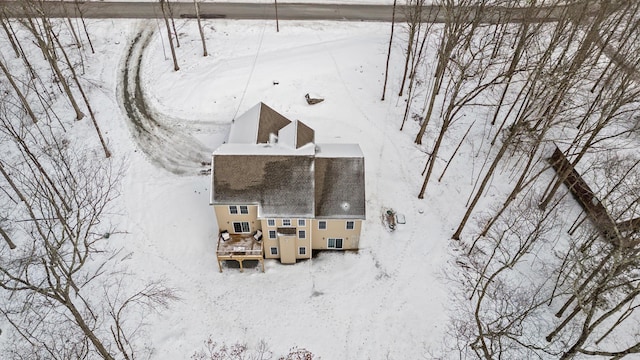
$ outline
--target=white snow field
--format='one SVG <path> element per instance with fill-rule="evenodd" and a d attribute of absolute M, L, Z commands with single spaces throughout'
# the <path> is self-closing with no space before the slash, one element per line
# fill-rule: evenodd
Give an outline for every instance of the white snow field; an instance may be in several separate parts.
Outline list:
<path fill-rule="evenodd" d="M 403 133 L 398 131 L 405 103 L 397 97 L 403 59 L 401 45 L 394 46 L 386 101 L 380 102 L 390 24 L 335 22 L 281 22 L 278 34 L 273 21 L 206 21 L 209 56 L 204 58 L 195 22 L 178 22 L 181 46 L 177 51 L 181 69 L 174 73 L 166 38 L 159 36 L 157 21 L 91 21 L 100 54 L 92 58 L 108 94 L 120 93 L 114 81 L 120 79 L 130 42 L 139 31 L 156 28 L 144 53 L 141 68 L 143 90 L 150 107 L 164 124 L 212 150 L 224 141 L 231 120 L 261 100 L 290 119 L 299 119 L 315 129 L 318 143 L 359 143 L 365 155 L 367 212 L 359 252 L 324 252 L 309 261 L 289 266 L 267 259 L 265 274 L 254 268 L 241 273 L 232 267 L 219 274 L 215 257 L 217 226 L 209 201 L 210 178 L 191 171 L 178 176 L 149 161 L 136 137 L 128 134 L 124 111 L 110 98 L 99 115 L 115 156 L 126 158 L 128 164 L 123 186 L 123 218 L 120 228 L 128 233 L 121 241 L 130 271 L 144 278 L 162 277 L 179 290 L 182 300 L 160 314 L 148 319 L 148 332 L 156 349 L 153 359 L 184 359 L 200 349 L 207 338 L 230 344 L 242 342 L 252 346 L 265 339 L 275 353 L 286 353 L 292 346 L 305 347 L 324 359 L 419 359 L 439 351 L 446 332 L 448 293 L 443 275 L 448 269 L 450 235 L 463 203 L 456 185 L 461 176 L 453 168 L 443 182 L 431 186 L 427 199 L 417 200 L 426 154 L 412 143 L 416 124 L 411 121 Z M 392 208 L 406 216 L 407 223 L 391 234 L 381 222 L 383 208 Z M 309 107 L 303 97 L 309 91 L 325 97 L 325 102 Z M 156 149 L 160 154 L 184 143 L 180 142 Z"/>

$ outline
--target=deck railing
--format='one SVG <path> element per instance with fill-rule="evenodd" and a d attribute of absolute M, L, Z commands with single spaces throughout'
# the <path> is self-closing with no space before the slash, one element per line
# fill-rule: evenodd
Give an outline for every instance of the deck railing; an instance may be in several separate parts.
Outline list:
<path fill-rule="evenodd" d="M 242 248 L 244 249 L 226 249 L 218 250 L 217 253 L 219 255 L 245 255 L 243 256 L 250 255 L 262 255 L 263 251 L 262 249 L 246 249 Z"/>

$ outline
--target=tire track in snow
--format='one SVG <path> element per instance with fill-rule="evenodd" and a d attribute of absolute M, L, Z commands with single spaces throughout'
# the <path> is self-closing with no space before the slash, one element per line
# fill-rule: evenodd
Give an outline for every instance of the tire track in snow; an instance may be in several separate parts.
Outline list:
<path fill-rule="evenodd" d="M 173 124 L 160 121 L 161 117 L 152 111 L 145 99 L 141 81 L 141 67 L 144 51 L 154 36 L 154 28 L 151 23 L 143 22 L 127 53 L 120 76 L 118 91 L 118 100 L 125 113 L 132 136 L 138 147 L 153 164 L 175 174 L 197 174 L 207 170 L 212 150 L 199 142 L 196 138 L 185 132 L 183 127 L 177 125 L 177 120 L 172 120 Z"/>

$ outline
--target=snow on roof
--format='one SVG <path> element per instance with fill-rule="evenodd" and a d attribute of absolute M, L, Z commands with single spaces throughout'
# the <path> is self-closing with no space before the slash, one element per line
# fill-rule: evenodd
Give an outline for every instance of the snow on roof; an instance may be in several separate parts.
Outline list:
<path fill-rule="evenodd" d="M 363 158 L 364 156 L 360 147 L 358 144 L 316 144 L 316 157 L 323 158 L 344 157 Z"/>
<path fill-rule="evenodd" d="M 246 144 L 268 143 L 271 134 L 277 134 L 280 129 L 288 125 L 291 121 L 268 106 L 261 102 L 248 110 L 239 117 L 233 121 L 230 132 L 228 143 Z"/>
<path fill-rule="evenodd" d="M 215 150 L 212 157 L 212 180 L 211 203 L 236 204 L 260 203 L 260 215 L 264 217 L 278 217 L 282 216 L 328 218 L 365 218 L 364 156 L 358 144 L 314 144 L 315 132 L 301 121 L 292 122 L 261 102 L 238 118 L 232 125 L 228 143 Z M 279 138 L 277 143 L 270 143 L 270 138 L 277 133 Z"/>
<path fill-rule="evenodd" d="M 273 144 L 244 144 L 231 143 L 227 144 L 223 144 L 214 151 L 213 155 L 280 155 L 313 156 L 315 152 L 315 148 L 313 144 L 308 144 L 298 149 L 287 146 L 284 146 L 279 143 Z"/>
<path fill-rule="evenodd" d="M 314 143 L 315 131 L 302 122 L 298 120 L 296 120 L 281 129 L 278 133 L 278 142 L 284 145 L 294 148 L 299 148 L 304 146 L 310 143 Z"/>
<path fill-rule="evenodd" d="M 230 130 L 228 142 L 230 143 L 245 144 L 256 144 L 260 111 L 262 103 L 259 103 L 251 108 L 236 119 L 234 119 Z"/>

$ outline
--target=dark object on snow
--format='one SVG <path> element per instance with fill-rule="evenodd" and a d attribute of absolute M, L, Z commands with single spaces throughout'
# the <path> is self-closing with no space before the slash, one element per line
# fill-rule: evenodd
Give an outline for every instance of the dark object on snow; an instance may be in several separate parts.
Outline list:
<path fill-rule="evenodd" d="M 396 213 L 392 210 L 394 209 L 388 209 L 384 214 L 384 221 L 387 225 L 391 231 L 394 231 L 396 227 L 396 219 L 395 217 Z"/>
<path fill-rule="evenodd" d="M 305 98 L 307 102 L 309 105 L 313 105 L 321 102 L 324 101 L 324 98 L 314 97 L 310 96 L 310 95 L 308 92 L 305 96 Z"/>

